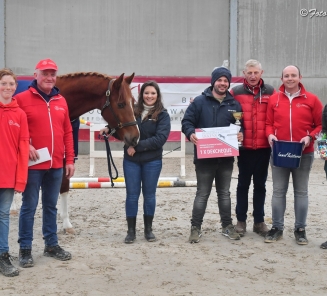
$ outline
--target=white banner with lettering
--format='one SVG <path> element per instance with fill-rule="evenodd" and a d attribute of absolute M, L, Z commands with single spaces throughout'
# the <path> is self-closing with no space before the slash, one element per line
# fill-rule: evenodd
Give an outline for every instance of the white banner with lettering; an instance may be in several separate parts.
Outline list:
<path fill-rule="evenodd" d="M 211 83 L 173 83 L 175 82 L 167 83 L 168 82 L 162 83 L 158 82 L 162 95 L 164 105 L 168 112 L 170 116 L 172 125 L 180 124 L 183 117 L 186 109 L 190 103 L 190 99 L 195 97 L 201 94 Z M 91 122 L 95 124 L 106 124 L 105 120 L 102 118 L 100 110 L 93 110 L 81 116 L 81 119 Z M 131 87 L 134 98 L 137 99 L 139 91 L 143 83 L 132 82 Z M 237 82 L 235 83 L 231 83 L 231 88 L 236 85 L 241 83 Z M 81 125 L 80 128 L 90 128 L 85 125 Z"/>

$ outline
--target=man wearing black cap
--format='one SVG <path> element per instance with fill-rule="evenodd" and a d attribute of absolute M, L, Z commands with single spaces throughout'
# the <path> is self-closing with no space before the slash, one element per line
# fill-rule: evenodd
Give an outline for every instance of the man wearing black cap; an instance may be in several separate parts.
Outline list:
<path fill-rule="evenodd" d="M 193 103 L 189 105 L 182 121 L 182 131 L 186 136 L 194 145 L 194 161 L 197 179 L 197 189 L 193 207 L 191 223 L 191 234 L 189 240 L 192 243 L 198 243 L 201 236 L 201 227 L 207 204 L 208 199 L 211 192 L 213 182 L 215 179 L 216 190 L 218 197 L 218 205 L 222 227 L 222 234 L 234 240 L 240 239 L 240 235 L 236 232 L 232 223 L 231 212 L 230 185 L 233 168 L 234 157 L 227 157 L 198 159 L 197 154 L 196 147 L 198 139 L 195 133 L 195 128 L 201 128 L 224 127 L 235 123 L 235 120 L 231 113 L 241 111 L 241 106 L 231 95 L 228 90 L 231 80 L 231 72 L 225 67 L 214 68 L 211 77 L 211 86 L 204 90 L 202 94 L 194 99 Z M 243 134 L 240 132 L 237 137 L 239 142 L 243 140 Z"/>

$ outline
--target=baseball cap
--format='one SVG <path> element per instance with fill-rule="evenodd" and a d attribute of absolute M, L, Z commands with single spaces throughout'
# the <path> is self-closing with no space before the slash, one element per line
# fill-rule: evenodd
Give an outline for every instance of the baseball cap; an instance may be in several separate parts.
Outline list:
<path fill-rule="evenodd" d="M 35 69 L 44 70 L 49 69 L 56 70 L 57 72 L 58 68 L 55 62 L 50 59 L 42 59 L 44 60 L 40 60 L 37 64 Z"/>

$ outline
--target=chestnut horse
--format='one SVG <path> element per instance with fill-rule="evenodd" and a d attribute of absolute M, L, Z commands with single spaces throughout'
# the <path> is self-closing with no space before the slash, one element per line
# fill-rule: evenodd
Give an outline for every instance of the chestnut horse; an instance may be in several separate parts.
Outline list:
<path fill-rule="evenodd" d="M 130 89 L 130 85 L 134 77 L 134 73 L 130 76 L 124 78 L 124 73 L 118 79 L 98 73 L 90 72 L 88 73 L 72 73 L 57 77 L 56 85 L 59 89 L 61 94 L 65 97 L 68 105 L 71 121 L 86 113 L 94 109 L 99 109 L 103 117 L 108 123 L 111 129 L 115 129 L 120 139 L 124 141 L 127 146 L 135 146 L 139 139 L 139 130 L 134 115 L 133 108 L 134 100 Z M 63 221 L 63 227 L 66 232 L 75 233 L 69 220 L 67 200 L 69 188 L 69 180 L 65 176 L 64 170 L 60 192 L 61 196 L 61 206 L 60 215 Z"/>
<path fill-rule="evenodd" d="M 119 78 L 115 79 L 109 76 L 94 72 L 72 73 L 60 76 L 57 76 L 56 85 L 59 89 L 61 94 L 65 97 L 69 109 L 70 119 L 73 120 L 86 113 L 92 110 L 97 109 L 101 110 L 101 114 L 108 124 L 111 129 L 115 129 L 119 139 L 123 140 L 127 146 L 134 146 L 138 143 L 139 137 L 139 131 L 133 110 L 134 100 L 130 89 L 130 85 L 134 77 L 134 73 L 130 76 L 124 78 L 124 72 Z M 65 176 L 65 171 L 64 169 L 62 183 L 60 191 L 61 199 L 61 206 L 60 215 L 63 220 L 63 227 L 66 232 L 75 233 L 69 220 L 67 200 L 69 188 L 69 180 Z"/>

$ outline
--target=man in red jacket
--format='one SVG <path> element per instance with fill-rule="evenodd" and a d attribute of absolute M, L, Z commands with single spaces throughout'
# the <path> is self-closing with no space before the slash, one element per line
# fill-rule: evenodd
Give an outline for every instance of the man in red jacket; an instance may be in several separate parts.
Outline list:
<path fill-rule="evenodd" d="M 299 142 L 303 143 L 303 149 L 299 168 L 290 168 L 271 165 L 272 169 L 273 186 L 272 207 L 272 218 L 273 222 L 271 230 L 267 234 L 264 242 L 271 243 L 276 241 L 283 237 L 284 221 L 284 215 L 286 207 L 286 196 L 289 184 L 289 178 L 292 173 L 292 177 L 294 192 L 294 200 L 295 222 L 294 233 L 297 244 L 302 245 L 308 244 L 305 228 L 308 209 L 308 189 L 309 175 L 312 165 L 314 157 L 314 142 L 316 135 L 322 130 L 322 111 L 323 107 L 321 102 L 317 96 L 307 91 L 301 83 L 301 75 L 298 67 L 292 65 L 286 67 L 282 73 L 282 85 L 277 93 L 270 98 L 267 110 L 266 131 L 266 135 L 271 146 L 277 140 Z"/>
<path fill-rule="evenodd" d="M 63 159 L 66 158 L 66 174 L 68 179 L 74 175 L 74 156 L 72 132 L 67 104 L 65 98 L 59 94 L 59 89 L 55 87 L 57 70 L 57 65 L 51 59 L 45 59 L 38 62 L 34 75 L 35 79 L 27 90 L 15 96 L 20 107 L 25 111 L 28 121 L 30 138 L 29 159 L 36 162 L 40 157 L 37 149 L 46 148 L 50 155 L 50 160 L 40 162 L 29 167 L 27 184 L 23 196 L 23 201 L 20 213 L 19 222 L 19 237 L 18 241 L 20 245 L 19 258 L 20 266 L 25 268 L 34 266 L 33 258 L 31 254 L 33 235 L 34 216 L 38 203 L 40 186 L 42 190 L 42 200 L 43 220 L 42 231 L 45 244 L 44 255 L 63 261 L 71 259 L 71 254 L 61 248 L 58 244 L 56 216 L 57 218 L 57 209 L 56 207 L 61 184 L 63 169 Z"/>
<path fill-rule="evenodd" d="M 235 87 L 231 90 L 231 93 L 237 101 L 241 104 L 243 112 L 244 139 L 243 146 L 239 151 L 238 164 L 239 170 L 237 190 L 236 216 L 238 221 L 235 228 L 242 237 L 246 231 L 246 225 L 248 206 L 248 195 L 252 176 L 253 178 L 253 216 L 254 220 L 253 231 L 262 236 L 266 235 L 268 229 L 264 221 L 264 208 L 266 193 L 266 184 L 269 162 L 271 151 L 265 132 L 266 113 L 268 102 L 270 97 L 275 91 L 273 87 L 265 83 L 261 77 L 263 72 L 260 62 L 251 59 L 247 61 L 243 72 L 244 76 L 244 83 Z"/>

